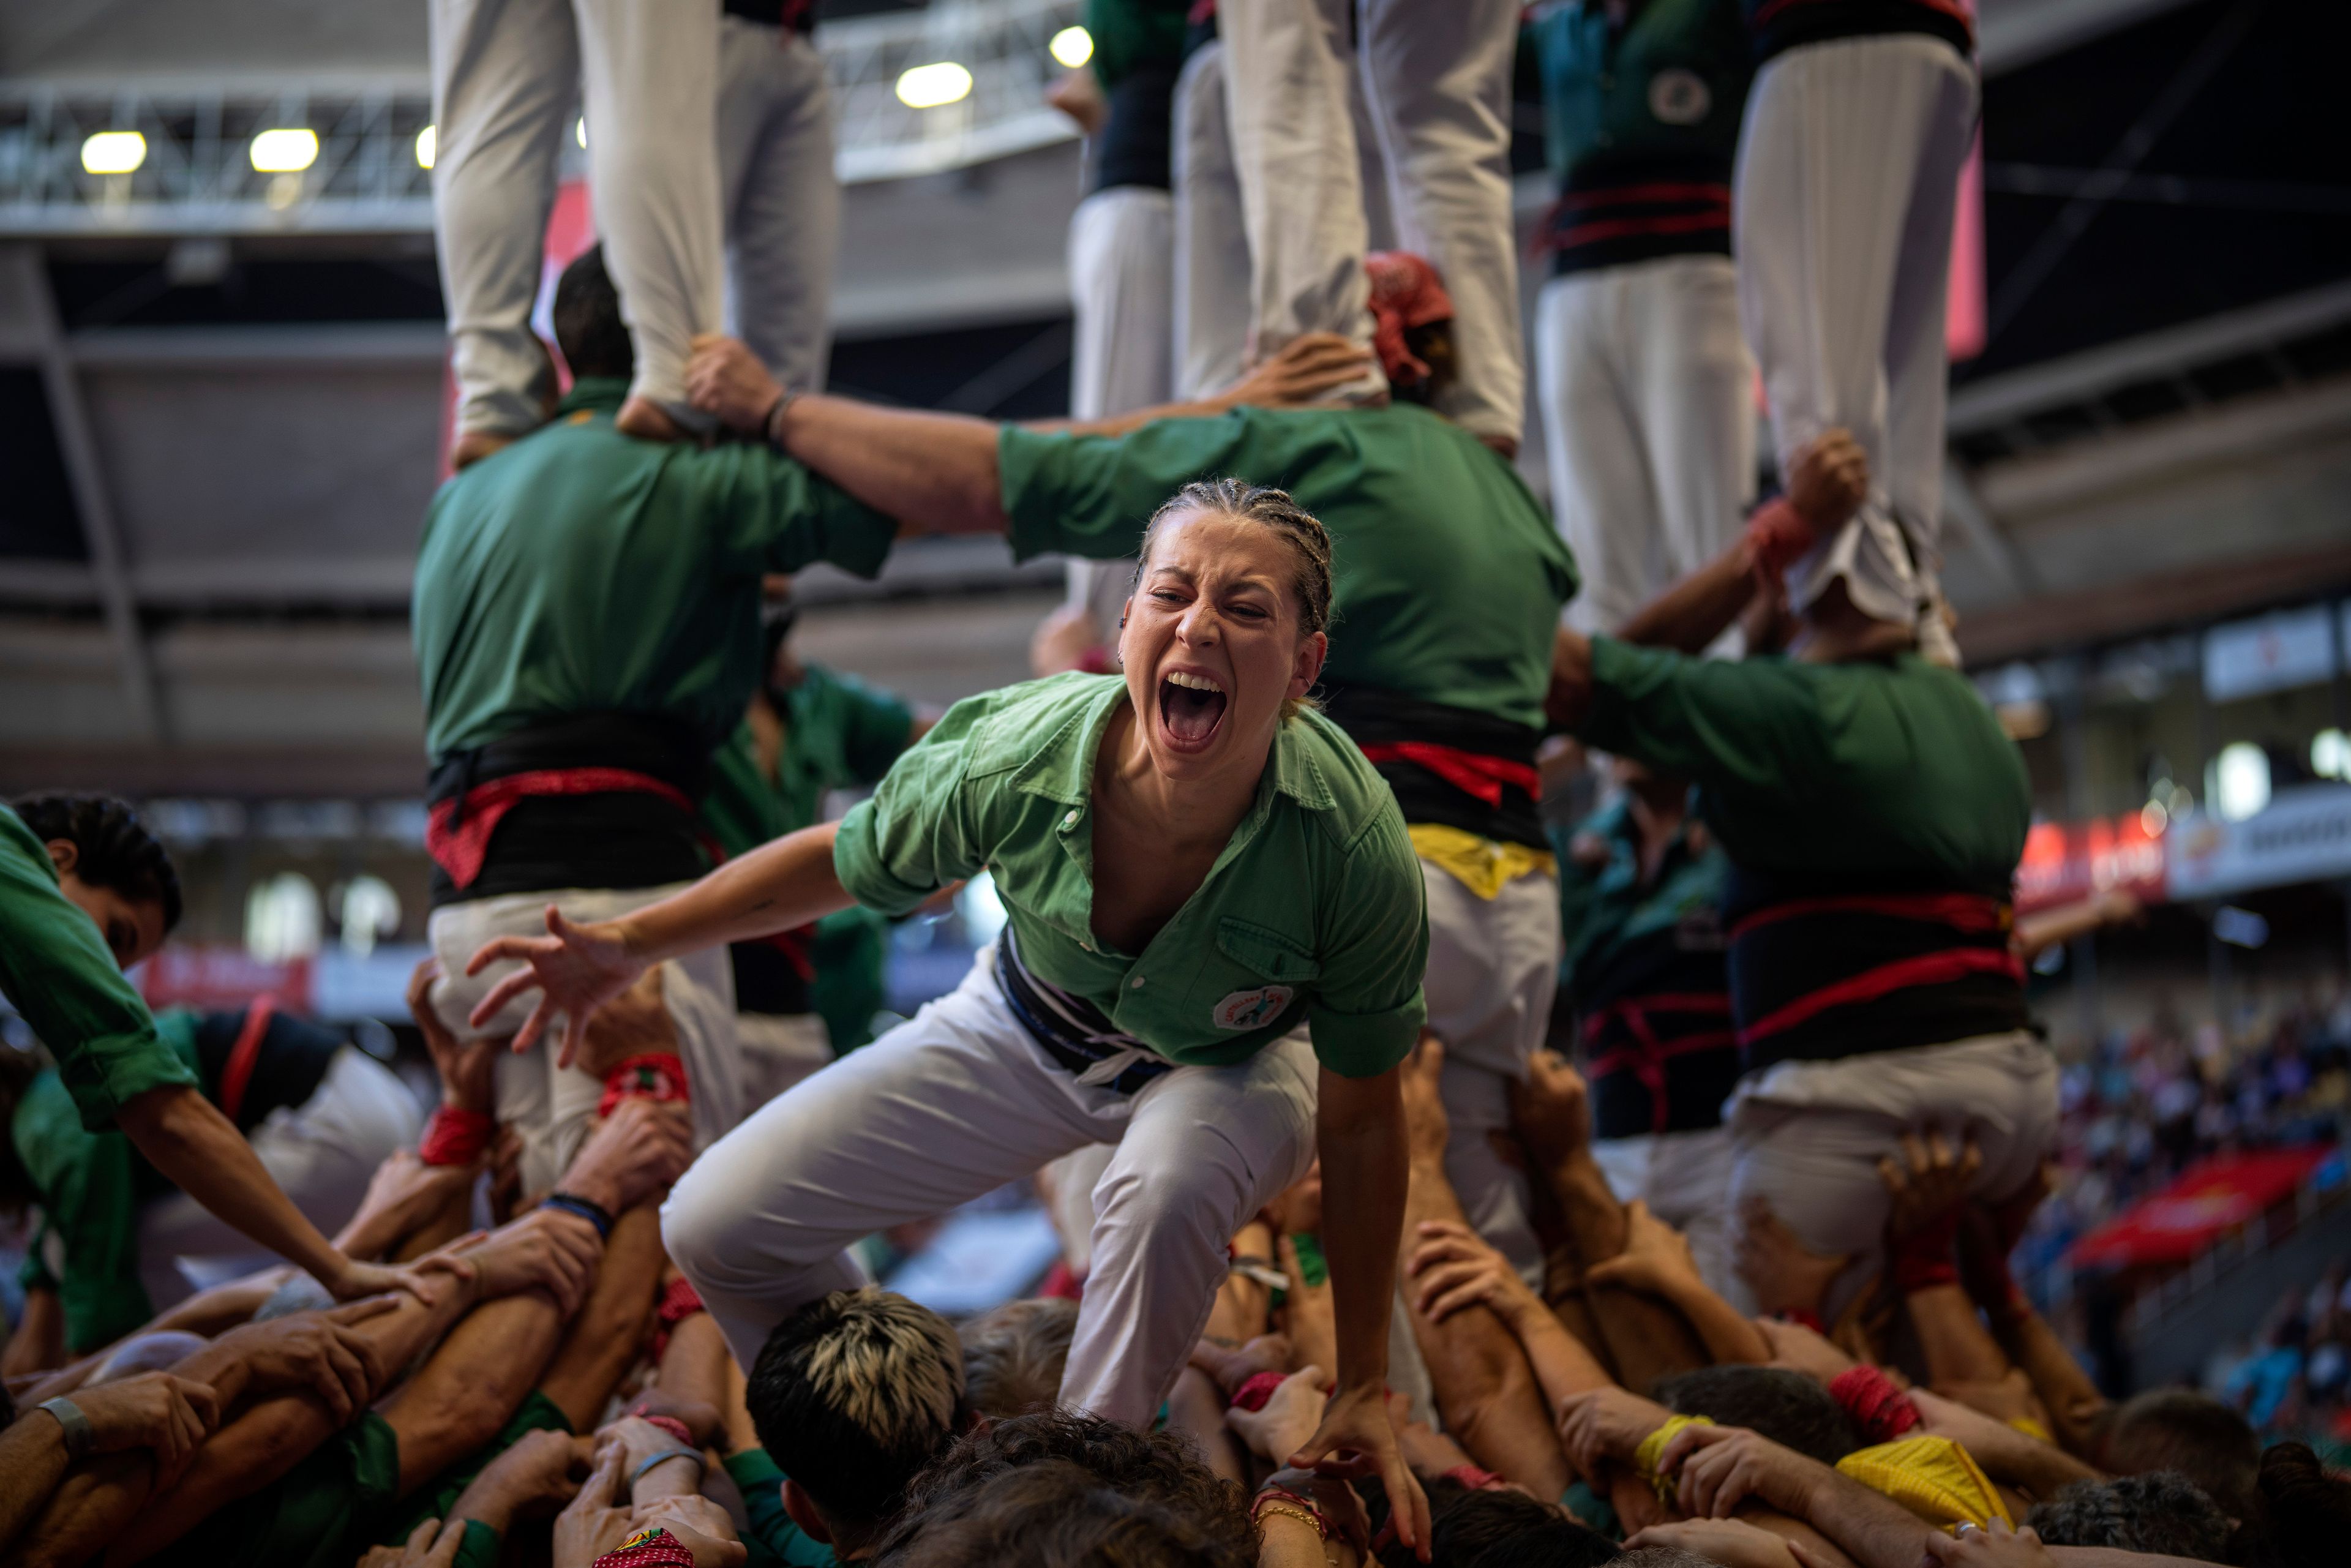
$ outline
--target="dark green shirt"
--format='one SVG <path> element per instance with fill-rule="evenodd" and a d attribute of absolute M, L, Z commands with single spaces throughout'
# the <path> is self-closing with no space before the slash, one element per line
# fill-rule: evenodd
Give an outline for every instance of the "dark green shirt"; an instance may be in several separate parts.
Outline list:
<path fill-rule="evenodd" d="M 785 694 L 784 737 L 773 782 L 760 771 L 755 734 L 747 719 L 714 758 L 713 786 L 703 808 L 704 819 L 729 856 L 740 855 L 773 839 L 818 822 L 827 791 L 876 784 L 908 745 L 914 717 L 912 709 L 897 696 L 820 665 L 809 664 L 799 683 Z"/>
<path fill-rule="evenodd" d="M 1536 54 L 1541 80 L 1547 163 L 1563 185 L 1613 166 L 1631 170 L 1664 165 L 1729 174 L 1753 68 L 1751 46 L 1736 0 L 1646 0 L 1620 29 L 1610 23 L 1604 0 L 1569 0 L 1538 13 L 1525 33 Z"/>
<path fill-rule="evenodd" d="M 833 1547 L 809 1535 L 793 1521 L 782 1502 L 781 1490 L 786 1477 L 764 1448 L 756 1448 L 724 1457 L 723 1465 L 742 1496 L 749 1527 L 743 1534 L 750 1568 L 839 1568 Z"/>
<path fill-rule="evenodd" d="M 1922 884 L 2007 898 L 2031 819 L 2030 789 L 2022 758 L 1972 685 L 1961 675 L 1907 652 L 1883 661 L 1819 664 L 1771 657 L 1731 662 L 1697 658 L 1595 637 L 1592 641 L 1593 706 L 1577 732 L 1589 744 L 1698 783 L 1699 811 L 1740 871 L 1799 878 L 1916 874 Z"/>
<path fill-rule="evenodd" d="M 1179 65 L 1185 57 L 1190 0 L 1088 0 L 1083 19 L 1094 48 L 1089 63 L 1104 90 L 1113 89 L 1140 65 Z"/>
<path fill-rule="evenodd" d="M 94 1130 L 110 1127 L 122 1103 L 153 1088 L 199 1085 L 197 1075 L 162 1042 L 147 1006 L 120 971 L 96 925 L 63 894 L 45 846 L 13 811 L 0 805 L 0 988 L 53 1056 L 83 1125 Z"/>
<path fill-rule="evenodd" d="M 707 752 L 733 732 L 758 680 L 760 577 L 826 559 L 865 577 L 879 570 L 897 526 L 765 444 L 651 443 L 620 434 L 611 421 L 627 390 L 621 380 L 590 379 L 578 383 L 548 426 L 455 476 L 436 493 L 426 519 L 414 584 L 413 623 L 433 757 L 475 747 L 538 721 L 599 711 L 653 715 L 684 721 Z"/>
<path fill-rule="evenodd" d="M 1628 944 L 1721 909 L 1729 864 L 1719 846 L 1709 841 L 1694 851 L 1687 821 L 1669 843 L 1654 883 L 1642 883 L 1639 834 L 1621 797 L 1573 829 L 1552 830 L 1559 869 L 1564 947 L 1560 983 L 1572 998 L 1587 991 Z M 1594 869 L 1581 864 L 1571 852 L 1573 838 L 1588 833 L 1609 845 L 1609 860 Z"/>
<path fill-rule="evenodd" d="M 1001 497 L 1016 557 L 1057 552 L 1105 559 L 1134 553 L 1148 517 L 1187 481 L 1227 475 L 1284 488 L 1327 527 L 1332 544 L 1333 622 L 1323 685 L 1374 687 L 1541 727 L 1559 611 L 1579 586 L 1574 563 L 1546 513 L 1510 465 L 1459 426 L 1413 405 L 1375 409 L 1238 410 L 1217 418 L 1162 420 L 1119 438 L 1040 434 L 1007 426 L 999 437 Z"/>
<path fill-rule="evenodd" d="M 1100 743 L 1126 692 L 1123 678 L 1071 674 L 987 693 L 958 704 L 894 766 L 875 794 L 844 817 L 836 843 L 836 869 L 851 895 L 884 913 L 906 913 L 946 882 L 990 870 L 1026 967 L 1042 979 L 1093 1003 L 1118 1028 L 1177 1063 L 1231 1064 L 1306 1021 L 1321 1061 L 1346 1077 L 1372 1077 L 1395 1065 L 1416 1043 L 1426 1012 L 1420 988 L 1427 946 L 1422 873 L 1392 793 L 1358 750 L 1331 722 L 1311 711 L 1280 725 L 1253 803 L 1202 884 L 1138 956 L 1113 952 L 1093 936 L 1091 799 Z"/>

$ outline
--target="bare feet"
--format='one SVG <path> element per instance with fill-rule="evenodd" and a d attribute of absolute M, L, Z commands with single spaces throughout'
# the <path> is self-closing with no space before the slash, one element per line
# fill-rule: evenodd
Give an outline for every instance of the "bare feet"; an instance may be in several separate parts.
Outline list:
<path fill-rule="evenodd" d="M 1425 1031 L 1416 1051 L 1403 1064 L 1400 1079 L 1410 1159 L 1423 1166 L 1441 1164 L 1449 1137 L 1449 1124 L 1438 1088 L 1445 1058 L 1445 1048 L 1436 1036 Z"/>
<path fill-rule="evenodd" d="M 511 445 L 517 437 L 505 433 L 483 430 L 465 433 L 457 438 L 451 450 L 450 459 L 453 471 L 459 471 Z"/>
<path fill-rule="evenodd" d="M 1227 1348 L 1204 1339 L 1196 1343 L 1190 1356 L 1190 1364 L 1207 1374 L 1228 1397 L 1253 1375 L 1269 1371 L 1286 1374 L 1291 1370 L 1292 1350 L 1288 1336 L 1276 1333 L 1259 1335 L 1238 1348 Z"/>
<path fill-rule="evenodd" d="M 645 399 L 631 395 L 623 403 L 615 420 L 615 425 L 622 433 L 642 440 L 660 442 L 674 442 L 685 439 L 686 432 L 672 416 L 658 405 Z"/>
<path fill-rule="evenodd" d="M 1584 1081 L 1564 1057 L 1545 1049 L 1531 1055 L 1526 1078 L 1511 1087 L 1510 1101 L 1513 1124 L 1530 1155 L 1541 1168 L 1555 1176 L 1568 1166 L 1590 1141 L 1589 1093 Z"/>
<path fill-rule="evenodd" d="M 1810 1253 L 1763 1199 L 1751 1197 L 1740 1210 L 1734 1240 L 1734 1270 L 1754 1292 L 1759 1311 L 1765 1315 L 1808 1314 L 1817 1318 L 1830 1284 L 1851 1261 L 1850 1256 L 1824 1256 Z"/>

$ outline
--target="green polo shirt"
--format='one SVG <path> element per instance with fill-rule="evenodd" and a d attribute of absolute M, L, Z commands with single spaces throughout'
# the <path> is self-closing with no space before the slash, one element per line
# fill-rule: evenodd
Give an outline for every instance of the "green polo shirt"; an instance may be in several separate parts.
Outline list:
<path fill-rule="evenodd" d="M 1698 810 L 1737 867 L 1760 873 L 1812 877 L 1916 873 L 1934 884 L 2007 898 L 2031 820 L 2030 789 L 2022 758 L 1967 679 L 1907 652 L 1885 660 L 1820 664 L 1771 657 L 1729 663 L 1593 638 L 1592 706 L 1577 732 L 1587 743 L 1698 783 Z"/>
<path fill-rule="evenodd" d="M 742 1496 L 748 1525 L 742 1537 L 751 1568 L 839 1568 L 833 1547 L 807 1534 L 792 1521 L 782 1501 L 781 1490 L 787 1477 L 764 1448 L 757 1447 L 724 1457 L 723 1465 Z"/>
<path fill-rule="evenodd" d="M 591 712 L 648 713 L 684 721 L 709 751 L 732 733 L 758 680 L 760 577 L 825 559 L 864 577 L 880 570 L 897 526 L 765 444 L 642 442 L 618 433 L 611 420 L 627 392 L 623 381 L 587 378 L 577 384 L 548 426 L 451 478 L 434 497 L 424 527 L 413 592 L 413 637 L 422 676 L 431 756 L 475 747 L 536 722 Z"/>
<path fill-rule="evenodd" d="M 1134 553 L 1148 517 L 1186 482 L 1225 475 L 1281 487 L 1324 523 L 1332 541 L 1333 624 L 1322 683 L 1332 691 L 1358 685 L 1491 715 L 1540 729 L 1559 612 L 1579 585 L 1573 560 L 1545 512 L 1510 464 L 1458 425 L 1416 405 L 1376 409 L 1237 410 L 1217 418 L 1160 420 L 1119 438 L 1043 434 L 1006 426 L 999 437 L 1000 492 L 1016 558 L 1055 552 L 1107 559 Z"/>
<path fill-rule="evenodd" d="M 1104 90 L 1112 89 L 1142 64 L 1174 65 L 1185 57 L 1191 0 L 1088 0 L 1082 19 L 1093 43 L 1091 67 Z"/>
<path fill-rule="evenodd" d="M 1540 12 L 1521 37 L 1536 56 L 1542 90 L 1546 162 L 1562 184 L 1597 174 L 1709 168 L 1729 178 L 1753 67 L 1751 45 L 1737 0 L 1648 0 L 1619 27 L 1611 23 L 1604 0 L 1572 0 Z"/>
<path fill-rule="evenodd" d="M 1674 834 L 1652 883 L 1642 883 L 1639 835 L 1625 800 L 1620 797 L 1572 829 L 1561 825 L 1549 830 L 1558 859 L 1564 948 L 1560 973 L 1562 990 L 1572 997 L 1589 990 L 1629 944 L 1721 906 L 1729 863 L 1719 845 L 1711 842 L 1694 852 L 1686 822 Z M 1590 833 L 1608 843 L 1610 858 L 1595 869 L 1576 862 L 1571 848 L 1573 837 Z"/>
<path fill-rule="evenodd" d="M 1093 936 L 1091 799 L 1100 743 L 1126 691 L 1121 677 L 1070 674 L 981 695 L 958 704 L 841 823 L 835 863 L 844 887 L 862 903 L 888 914 L 906 913 L 945 883 L 989 870 L 1027 966 L 1041 979 L 1090 1000 L 1123 1030 L 1177 1063 L 1229 1064 L 1306 1021 L 1322 1064 L 1348 1077 L 1371 1077 L 1392 1068 L 1413 1048 L 1426 1014 L 1420 984 L 1428 947 L 1421 873 L 1392 793 L 1344 735 L 1316 713 L 1280 725 L 1253 803 L 1201 885 L 1138 956 L 1113 951 Z"/>
<path fill-rule="evenodd" d="M 11 810 L 0 805 L 0 989 L 49 1051 L 83 1124 L 94 1130 L 110 1126 L 121 1104 L 152 1088 L 198 1085 L 196 1075 L 159 1039 L 152 1013 L 118 967 L 96 925 L 60 893 L 58 878 L 44 845 Z"/>

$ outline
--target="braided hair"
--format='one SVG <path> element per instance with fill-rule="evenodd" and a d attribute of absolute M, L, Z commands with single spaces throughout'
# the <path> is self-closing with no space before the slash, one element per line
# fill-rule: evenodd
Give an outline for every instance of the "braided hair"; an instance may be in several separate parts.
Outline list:
<path fill-rule="evenodd" d="M 128 803 L 117 798 L 98 795 L 48 794 L 20 798 L 13 808 L 36 838 L 47 842 L 63 840 L 78 847 L 75 874 L 84 883 L 107 889 L 136 903 L 153 901 L 161 904 L 166 934 L 177 925 L 183 911 L 180 880 L 165 850 Z"/>
<path fill-rule="evenodd" d="M 1332 594 L 1332 543 L 1323 523 L 1298 505 L 1288 491 L 1231 476 L 1187 483 L 1156 510 L 1144 530 L 1131 593 L 1140 582 L 1162 525 L 1173 516 L 1196 511 L 1217 513 L 1260 524 L 1274 531 L 1293 556 L 1292 594 L 1299 611 L 1302 635 L 1325 632 L 1330 622 Z M 1285 721 L 1314 705 L 1311 698 L 1285 698 L 1280 715 Z"/>

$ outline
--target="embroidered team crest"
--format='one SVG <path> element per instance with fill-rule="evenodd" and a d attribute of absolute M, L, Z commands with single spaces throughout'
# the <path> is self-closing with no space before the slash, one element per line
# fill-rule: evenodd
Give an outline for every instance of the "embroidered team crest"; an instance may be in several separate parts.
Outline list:
<path fill-rule="evenodd" d="M 1710 92 L 1702 78 L 1686 68 L 1671 68 L 1657 72 L 1651 79 L 1647 94 L 1648 108 L 1656 120 L 1669 125 L 1692 125 L 1705 118 L 1710 107 Z"/>
<path fill-rule="evenodd" d="M 1244 1031 L 1262 1027 L 1276 1019 L 1290 1003 L 1294 994 L 1293 988 L 1281 985 L 1268 985 L 1263 987 L 1231 993 L 1216 1005 L 1211 1017 L 1218 1029 L 1233 1031 Z"/>

